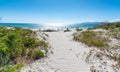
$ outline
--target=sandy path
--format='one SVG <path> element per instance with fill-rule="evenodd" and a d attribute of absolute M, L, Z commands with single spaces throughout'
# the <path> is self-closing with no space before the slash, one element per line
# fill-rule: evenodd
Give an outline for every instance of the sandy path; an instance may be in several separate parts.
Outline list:
<path fill-rule="evenodd" d="M 50 35 L 49 36 L 49 39 L 48 40 L 51 45 L 52 48 L 51 49 L 53 53 L 54 54 L 49 54 L 48 57 L 42 60 L 37 61 L 33 63 L 28 66 L 25 67 L 20 71 L 25 72 L 30 72 L 28 71 L 34 72 L 32 71 L 39 72 L 89 72 L 89 65 L 85 63 L 82 56 L 83 56 L 82 54 L 87 50 L 85 50 L 85 46 L 79 43 L 72 41 L 71 34 L 72 36 L 72 32 L 65 32 L 67 33 L 61 32 L 50 32 L 46 34 Z"/>

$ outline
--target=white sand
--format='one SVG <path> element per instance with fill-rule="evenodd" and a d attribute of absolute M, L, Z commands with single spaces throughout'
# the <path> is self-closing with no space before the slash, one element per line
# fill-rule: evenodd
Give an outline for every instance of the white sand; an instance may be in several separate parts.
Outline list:
<path fill-rule="evenodd" d="M 48 53 L 48 57 L 44 58 L 34 62 L 33 63 L 22 68 L 21 72 L 90 72 L 90 67 L 93 70 L 98 70 L 95 72 L 99 71 L 100 72 L 120 72 L 120 71 L 119 67 L 117 70 L 117 68 L 113 69 L 112 65 L 116 64 L 116 61 L 112 60 L 106 56 L 111 54 L 111 49 L 110 52 L 106 50 L 104 51 L 102 51 L 97 48 L 92 47 L 88 47 L 87 45 L 73 41 L 72 39 L 72 35 L 74 32 L 75 31 L 69 32 L 64 32 L 60 31 L 58 32 L 46 32 L 49 36 L 46 40 L 48 41 L 51 46 L 51 47 Z M 42 37 L 40 33 L 38 33 L 38 37 L 40 38 Z M 99 55 L 97 58 L 96 54 L 97 55 L 100 54 L 100 58 Z M 114 53 L 116 52 L 112 52 L 112 54 Z"/>
<path fill-rule="evenodd" d="M 48 42 L 50 43 L 51 47 L 51 48 L 50 52 L 52 51 L 53 53 L 48 53 L 48 57 L 34 62 L 31 64 L 22 68 L 21 72 L 30 72 L 28 71 L 34 72 L 32 71 L 37 72 L 90 72 L 90 65 L 87 64 L 83 58 L 84 51 L 86 51 L 89 49 L 85 47 L 85 45 L 75 42 L 72 40 L 72 36 L 73 32 L 63 32 L 59 31 L 61 32 L 48 32 L 47 34 L 49 35 Z"/>

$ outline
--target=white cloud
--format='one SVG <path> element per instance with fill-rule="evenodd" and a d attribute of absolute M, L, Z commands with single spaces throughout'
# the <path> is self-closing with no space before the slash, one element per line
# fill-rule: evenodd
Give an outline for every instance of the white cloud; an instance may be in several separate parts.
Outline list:
<path fill-rule="evenodd" d="M 120 22 L 120 19 L 113 19 L 115 20 L 111 20 L 110 22 Z"/>

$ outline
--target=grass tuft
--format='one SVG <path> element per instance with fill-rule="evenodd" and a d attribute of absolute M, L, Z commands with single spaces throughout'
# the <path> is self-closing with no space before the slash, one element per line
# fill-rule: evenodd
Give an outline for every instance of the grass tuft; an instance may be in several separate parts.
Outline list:
<path fill-rule="evenodd" d="M 103 38 L 100 34 L 99 36 L 99 32 L 89 31 L 82 31 L 84 32 L 80 32 L 82 33 L 78 35 L 74 35 L 73 39 L 77 41 L 82 42 L 88 45 L 89 46 L 101 47 L 102 48 L 107 46 L 107 43 L 108 39 L 104 37 Z"/>

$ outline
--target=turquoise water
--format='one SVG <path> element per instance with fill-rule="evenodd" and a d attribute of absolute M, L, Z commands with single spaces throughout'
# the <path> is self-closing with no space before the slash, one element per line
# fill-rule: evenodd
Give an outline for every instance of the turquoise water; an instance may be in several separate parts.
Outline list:
<path fill-rule="evenodd" d="M 82 23 L 72 24 L 60 26 L 58 26 L 46 25 L 40 24 L 26 23 L 0 23 L 0 26 L 4 26 L 17 27 L 21 27 L 27 29 L 59 29 L 72 28 L 70 29 L 79 28 L 90 28 L 101 25 L 102 24 L 104 23 L 98 22 L 90 22 L 92 23 L 86 22 L 86 23 Z"/>
<path fill-rule="evenodd" d="M 38 29 L 42 28 L 42 25 L 41 24 L 37 24 L 25 23 L 0 23 L 0 26 L 6 26 L 15 27 L 19 27 L 27 29 Z"/>

